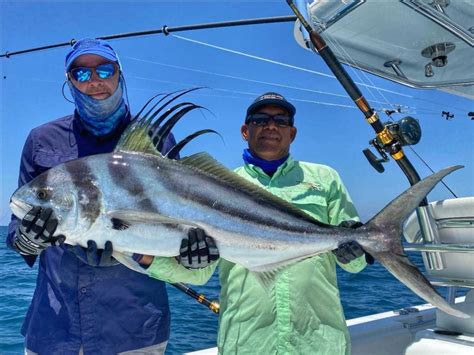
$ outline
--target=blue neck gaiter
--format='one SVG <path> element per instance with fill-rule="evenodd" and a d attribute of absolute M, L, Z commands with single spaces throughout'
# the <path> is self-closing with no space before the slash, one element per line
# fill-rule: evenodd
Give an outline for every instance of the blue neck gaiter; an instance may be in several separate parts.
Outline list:
<path fill-rule="evenodd" d="M 123 97 L 123 82 L 120 76 L 118 86 L 114 93 L 108 98 L 101 100 L 95 99 L 81 92 L 69 81 L 68 82 L 69 88 L 75 103 L 76 108 L 83 123 L 87 130 L 95 136 L 104 136 L 110 133 L 117 127 L 127 111 L 125 101 Z"/>
<path fill-rule="evenodd" d="M 273 160 L 269 161 L 256 157 L 251 153 L 249 149 L 244 149 L 242 157 L 245 163 L 260 167 L 267 175 L 272 176 L 276 171 L 280 165 L 281 165 L 288 159 L 289 155 L 277 160 Z"/>

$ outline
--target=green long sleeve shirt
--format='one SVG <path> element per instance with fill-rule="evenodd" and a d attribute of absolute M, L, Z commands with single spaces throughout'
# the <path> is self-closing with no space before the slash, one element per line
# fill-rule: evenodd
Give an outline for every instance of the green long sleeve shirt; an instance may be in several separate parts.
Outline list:
<path fill-rule="evenodd" d="M 278 274 L 273 288 L 265 290 L 247 269 L 222 259 L 217 263 L 203 269 L 190 271 L 178 265 L 174 259 L 156 258 L 149 270 L 151 276 L 170 282 L 186 282 L 196 284 L 206 283 L 218 263 L 221 288 L 218 343 L 219 353 L 224 354 L 326 354 L 330 355 L 350 353 L 350 341 L 340 300 L 336 276 L 336 259 L 332 253 L 324 253 L 298 262 L 285 268 Z M 295 205 L 322 222 L 335 225 L 346 220 L 358 220 L 357 212 L 337 172 L 332 168 L 322 165 L 295 161 L 291 157 L 270 177 L 259 168 L 248 164 L 235 170 L 237 174 Z M 350 272 L 358 272 L 366 266 L 364 255 L 348 264 L 339 266 Z"/>

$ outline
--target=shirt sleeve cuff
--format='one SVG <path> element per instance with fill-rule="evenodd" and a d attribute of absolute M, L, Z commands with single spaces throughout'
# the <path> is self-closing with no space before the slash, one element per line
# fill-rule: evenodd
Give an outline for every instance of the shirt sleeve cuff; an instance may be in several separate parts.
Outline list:
<path fill-rule="evenodd" d="M 204 285 L 211 277 L 218 264 L 217 261 L 205 268 L 199 269 L 187 269 L 178 263 L 175 258 L 155 257 L 152 263 L 146 270 L 151 277 L 156 278 L 169 283 L 174 283 L 181 282 L 196 285 Z"/>
<path fill-rule="evenodd" d="M 363 255 L 346 264 L 339 263 L 336 257 L 336 261 L 341 268 L 348 272 L 353 273 L 357 273 L 363 270 L 367 265 L 365 257 L 365 253 Z"/>

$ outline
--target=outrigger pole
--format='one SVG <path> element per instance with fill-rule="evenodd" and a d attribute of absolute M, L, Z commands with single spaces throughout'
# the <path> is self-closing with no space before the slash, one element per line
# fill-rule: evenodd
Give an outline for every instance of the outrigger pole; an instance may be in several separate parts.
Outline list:
<path fill-rule="evenodd" d="M 160 34 L 168 35 L 173 32 L 178 32 L 196 30 L 216 28 L 250 25 L 286 22 L 292 22 L 296 20 L 297 16 L 280 16 L 276 17 L 272 17 L 249 19 L 230 21 L 207 23 L 174 27 L 168 27 L 166 24 L 159 29 L 118 34 L 97 37 L 97 39 L 102 39 L 107 40 L 140 36 Z M 38 51 L 66 46 L 72 46 L 76 41 L 74 38 L 69 41 L 40 47 L 10 52 L 8 51 L 3 54 L 0 54 L 0 58 L 4 57 L 8 58 L 15 55 L 23 54 Z"/>
<path fill-rule="evenodd" d="M 302 25 L 308 33 L 311 41 L 315 49 L 320 55 L 356 105 L 362 112 L 365 116 L 366 121 L 370 124 L 376 133 L 378 139 L 383 145 L 383 149 L 390 154 L 397 163 L 407 177 L 411 185 L 421 180 L 416 170 L 403 152 L 402 145 L 379 119 L 377 114 L 371 107 L 356 85 L 336 57 L 331 49 L 317 31 L 315 31 L 298 9 L 292 0 L 286 0 L 289 5 Z M 426 197 L 420 206 L 427 205 Z"/>

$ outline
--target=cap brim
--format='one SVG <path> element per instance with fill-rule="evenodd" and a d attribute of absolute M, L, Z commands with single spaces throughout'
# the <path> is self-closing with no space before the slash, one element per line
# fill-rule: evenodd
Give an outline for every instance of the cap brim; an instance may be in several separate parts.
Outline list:
<path fill-rule="evenodd" d="M 65 71 L 69 71 L 75 60 L 80 56 L 86 54 L 101 56 L 102 57 L 113 62 L 118 63 L 117 58 L 117 57 L 111 54 L 107 51 L 96 48 L 93 49 L 95 50 L 91 50 L 91 48 L 85 48 L 85 49 L 77 51 L 70 59 L 69 57 L 69 64 Z"/>
<path fill-rule="evenodd" d="M 264 106 L 273 105 L 278 106 L 283 108 L 288 112 L 290 116 L 294 116 L 296 111 L 295 107 L 290 103 L 289 102 L 275 99 L 266 99 L 255 103 L 250 106 L 247 111 L 249 114 L 253 113 L 257 110 Z"/>

